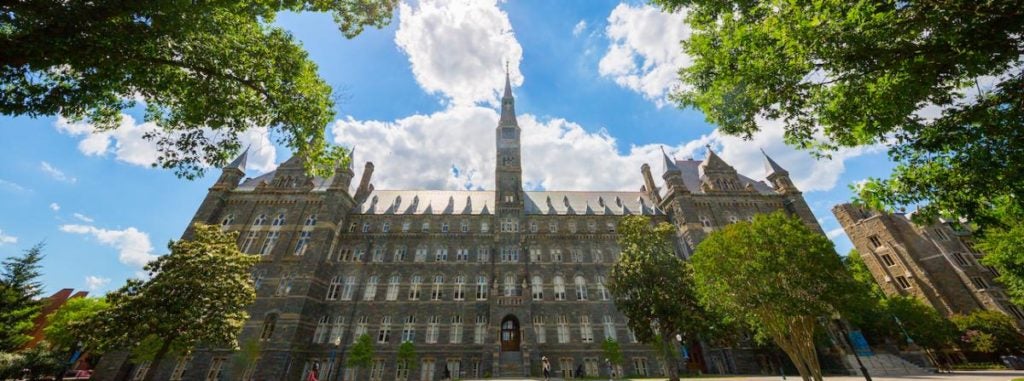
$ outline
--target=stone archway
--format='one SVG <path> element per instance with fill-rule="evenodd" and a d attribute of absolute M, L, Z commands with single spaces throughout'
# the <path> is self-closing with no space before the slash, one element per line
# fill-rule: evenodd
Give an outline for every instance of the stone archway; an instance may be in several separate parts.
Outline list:
<path fill-rule="evenodd" d="M 501 352 L 516 352 L 520 351 L 520 345 L 521 341 L 520 332 L 520 324 L 518 319 L 512 315 L 507 315 L 502 321 L 500 326 Z"/>

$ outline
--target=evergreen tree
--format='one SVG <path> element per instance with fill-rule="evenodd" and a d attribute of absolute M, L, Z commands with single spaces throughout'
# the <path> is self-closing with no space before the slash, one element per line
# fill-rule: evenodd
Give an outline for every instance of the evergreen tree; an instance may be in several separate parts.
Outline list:
<path fill-rule="evenodd" d="M 42 253 L 43 245 L 40 243 L 25 251 L 21 256 L 11 257 L 4 260 L 0 272 L 0 352 L 11 352 L 19 349 L 31 339 L 30 332 L 34 326 L 34 321 L 40 310 L 41 306 L 39 300 L 42 290 L 42 286 L 38 279 L 40 275 L 40 267 L 39 263 L 44 257 Z"/>

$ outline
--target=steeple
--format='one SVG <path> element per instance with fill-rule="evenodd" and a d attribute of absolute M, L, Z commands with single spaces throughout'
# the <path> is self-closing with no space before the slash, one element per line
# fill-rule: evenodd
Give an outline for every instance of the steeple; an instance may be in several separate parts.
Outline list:
<path fill-rule="evenodd" d="M 676 164 L 674 159 L 670 158 L 666 153 L 663 146 L 661 149 L 663 156 L 663 173 L 667 173 L 671 171 L 680 172 L 680 170 Z"/>
<path fill-rule="evenodd" d="M 766 174 L 766 178 L 774 187 L 777 191 L 785 193 L 800 193 L 790 178 L 789 173 L 772 159 L 771 159 L 763 149 L 761 150 L 765 160 L 764 162 Z"/>
<path fill-rule="evenodd" d="M 506 70 L 504 94 L 501 100 L 501 114 L 499 122 L 499 127 L 514 127 L 518 129 L 518 125 L 515 113 L 514 105 L 515 101 L 512 91 L 508 66 L 506 61 Z"/>
<path fill-rule="evenodd" d="M 251 146 L 247 146 L 243 153 L 225 167 L 222 169 L 236 169 L 244 173 L 247 160 L 247 155 L 249 150 Z"/>
<path fill-rule="evenodd" d="M 682 172 L 676 164 L 674 159 L 668 156 L 662 146 L 663 162 L 663 172 L 662 177 L 665 182 L 668 192 L 666 195 L 666 199 L 673 193 L 677 192 L 684 193 L 689 193 L 688 189 L 686 188 L 682 179 Z"/>
<path fill-rule="evenodd" d="M 245 175 L 245 169 L 249 147 L 247 147 L 240 156 L 239 156 L 229 164 L 222 168 L 222 172 L 214 186 L 215 189 L 230 190 L 235 189 L 244 177 Z"/>
<path fill-rule="evenodd" d="M 766 177 L 771 177 L 776 174 L 781 175 L 788 175 L 788 171 L 787 171 L 774 161 L 762 148 L 760 150 L 764 157 L 765 161 L 764 160 L 765 171 Z"/>
<path fill-rule="evenodd" d="M 710 144 L 706 145 L 707 153 L 705 160 L 701 163 L 700 167 L 706 171 L 710 169 L 711 170 L 735 170 L 716 154 L 713 150 Z"/>
<path fill-rule="evenodd" d="M 523 205 L 521 158 L 521 130 L 518 125 L 516 118 L 509 71 L 506 63 L 505 90 L 501 102 L 501 114 L 496 131 L 496 163 L 495 182 L 497 190 L 496 195 L 496 211 L 498 215 L 517 215 L 521 212 Z"/>

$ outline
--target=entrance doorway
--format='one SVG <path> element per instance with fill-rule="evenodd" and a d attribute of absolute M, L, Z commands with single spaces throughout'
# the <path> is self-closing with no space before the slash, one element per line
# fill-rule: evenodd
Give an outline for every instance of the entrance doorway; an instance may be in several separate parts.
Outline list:
<path fill-rule="evenodd" d="M 501 341 L 501 351 L 506 352 L 518 352 L 520 349 L 520 325 L 518 319 L 512 315 L 508 315 L 502 320 L 500 337 Z"/>

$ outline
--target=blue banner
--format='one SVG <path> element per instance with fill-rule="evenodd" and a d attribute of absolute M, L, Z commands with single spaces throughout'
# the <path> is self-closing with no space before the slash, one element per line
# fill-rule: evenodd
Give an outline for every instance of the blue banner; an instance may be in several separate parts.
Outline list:
<path fill-rule="evenodd" d="M 849 331 L 848 337 L 854 350 L 860 356 L 872 356 L 873 354 L 871 349 L 861 331 L 857 330 Z"/>

